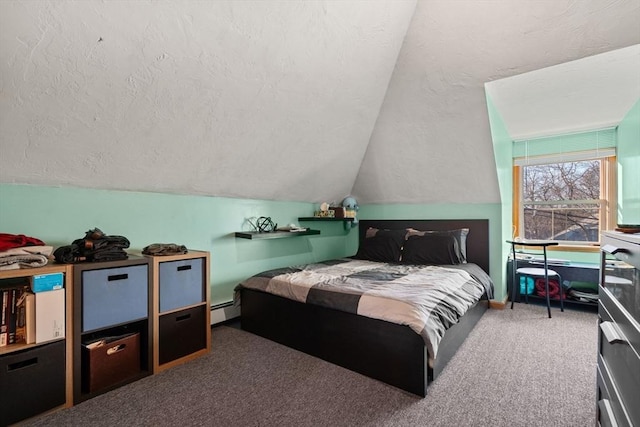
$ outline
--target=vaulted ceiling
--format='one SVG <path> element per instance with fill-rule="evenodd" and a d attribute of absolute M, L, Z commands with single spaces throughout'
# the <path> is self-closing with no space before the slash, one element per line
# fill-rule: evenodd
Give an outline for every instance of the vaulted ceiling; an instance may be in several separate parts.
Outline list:
<path fill-rule="evenodd" d="M 640 44 L 614 50 L 565 63 L 490 82 L 485 85 L 487 93 L 495 107 L 499 110 L 504 123 L 512 139 L 517 140 L 614 127 L 620 123 L 640 97 Z"/>
<path fill-rule="evenodd" d="M 498 202 L 499 196 L 484 90 L 485 83 L 640 43 L 640 0 L 558 0 L 554 1 L 496 0 L 248 1 L 81 1 L 0 1 L 0 182 L 238 197 L 275 200 L 338 201 L 351 193 L 362 203 Z"/>

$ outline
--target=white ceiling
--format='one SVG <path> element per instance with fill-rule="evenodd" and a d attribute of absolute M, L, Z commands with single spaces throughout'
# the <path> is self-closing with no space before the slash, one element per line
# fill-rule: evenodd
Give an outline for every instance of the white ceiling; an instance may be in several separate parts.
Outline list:
<path fill-rule="evenodd" d="M 640 44 L 565 63 L 488 83 L 486 90 L 500 114 L 511 137 L 516 140 L 558 134 L 597 129 L 617 125 L 640 98 Z"/>
<path fill-rule="evenodd" d="M 1 70 L 0 125 L 1 155 L 0 182 L 10 182 L 283 200 L 332 200 L 351 191 L 416 1 L 377 0 L 368 5 L 359 1 L 149 1 L 0 1 L 0 64 Z"/>
<path fill-rule="evenodd" d="M 140 0 L 135 2 L 10 0 L 0 1 L 0 182 L 299 201 L 338 201 L 351 193 L 362 203 L 490 203 L 500 201 L 483 84 L 640 43 L 640 2 L 615 0 L 547 1 L 513 0 L 350 0 L 278 1 L 274 0 L 162 1 Z M 548 131 L 526 120 L 516 119 L 527 134 Z M 510 114 L 511 107 L 500 106 L 501 113 Z M 585 126 L 602 119 L 587 118 Z"/>
<path fill-rule="evenodd" d="M 640 43 L 640 2 L 608 0 L 556 0 L 552 1 L 500 0 L 467 1 L 429 0 L 419 1 L 404 42 L 353 191 L 356 197 L 369 203 L 483 203 L 500 201 L 486 102 L 485 83 L 517 75 Z M 540 128 L 531 116 L 530 132 L 541 133 L 548 130 L 544 123 Z M 583 125 L 590 126 L 592 117 L 584 117 Z M 499 111 L 507 114 L 513 103 Z M 546 101 L 555 102 L 556 96 L 550 96 Z"/>

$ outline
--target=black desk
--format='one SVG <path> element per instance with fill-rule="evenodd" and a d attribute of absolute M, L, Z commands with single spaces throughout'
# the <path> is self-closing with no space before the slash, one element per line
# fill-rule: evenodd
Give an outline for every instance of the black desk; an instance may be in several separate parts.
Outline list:
<path fill-rule="evenodd" d="M 517 270 L 524 267 L 518 265 L 519 260 L 516 257 L 516 247 L 521 247 L 520 253 L 530 254 L 533 249 L 530 248 L 542 248 L 543 258 L 543 276 L 545 280 L 546 301 L 548 313 L 548 317 L 551 318 L 549 290 L 549 282 L 547 248 L 551 246 L 558 246 L 558 241 L 534 240 L 519 240 L 506 240 L 511 246 L 512 256 L 515 262 L 515 268 L 512 275 L 514 282 Z M 561 311 L 564 311 L 562 292 L 562 285 L 560 282 L 560 303 Z M 511 307 L 513 310 L 514 296 L 512 292 L 512 300 Z M 520 287 L 514 287 L 513 291 Z M 552 274 L 555 275 L 557 271 Z"/>
<path fill-rule="evenodd" d="M 595 263 L 582 263 L 568 262 L 562 263 L 548 262 L 549 268 L 557 272 L 561 277 L 563 282 L 570 281 L 587 282 L 597 284 L 599 281 L 599 265 Z M 564 300 L 564 305 L 585 308 L 592 310 L 597 310 L 597 303 L 581 301 L 568 298 Z M 506 262 L 507 291 L 508 295 L 513 295 L 511 292 L 513 284 L 512 273 L 513 264 L 511 257 Z M 528 260 L 518 259 L 518 267 L 525 267 L 542 268 L 543 260 L 533 259 Z M 519 303 L 521 299 L 519 282 L 515 290 L 515 301 Z M 535 295 L 528 295 L 529 299 L 542 302 L 546 298 Z M 556 300 L 550 301 L 555 304 Z"/>

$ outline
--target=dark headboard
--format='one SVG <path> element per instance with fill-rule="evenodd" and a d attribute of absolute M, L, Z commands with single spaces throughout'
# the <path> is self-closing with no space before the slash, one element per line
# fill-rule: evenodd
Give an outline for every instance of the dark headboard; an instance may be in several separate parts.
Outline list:
<path fill-rule="evenodd" d="M 474 263 L 480 266 L 483 270 L 489 274 L 489 221 L 486 219 L 475 220 L 359 220 L 359 243 L 364 239 L 367 228 L 371 227 L 383 229 L 399 229 L 414 228 L 420 230 L 435 230 L 440 231 L 467 228 L 470 230 L 467 238 L 467 262 Z"/>

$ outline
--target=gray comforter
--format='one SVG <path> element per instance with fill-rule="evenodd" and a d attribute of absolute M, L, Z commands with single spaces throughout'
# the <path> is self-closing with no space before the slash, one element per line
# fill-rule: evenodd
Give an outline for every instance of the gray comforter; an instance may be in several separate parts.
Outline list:
<path fill-rule="evenodd" d="M 258 290 L 300 302 L 317 305 L 408 326 L 423 337 L 431 362 L 435 359 L 440 341 L 449 327 L 458 322 L 459 318 L 485 294 L 491 299 L 493 292 L 493 284 L 490 278 L 481 268 L 474 264 L 434 266 L 390 264 L 345 258 L 317 263 L 266 271 L 249 278 L 236 287 L 235 298 L 237 304 L 241 304 L 239 291 L 244 288 Z"/>

